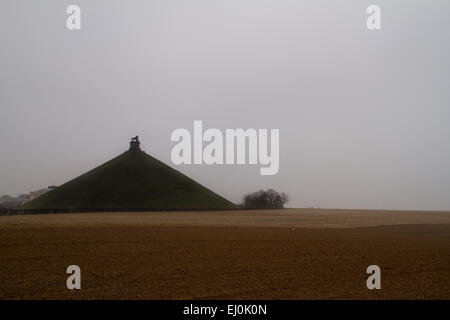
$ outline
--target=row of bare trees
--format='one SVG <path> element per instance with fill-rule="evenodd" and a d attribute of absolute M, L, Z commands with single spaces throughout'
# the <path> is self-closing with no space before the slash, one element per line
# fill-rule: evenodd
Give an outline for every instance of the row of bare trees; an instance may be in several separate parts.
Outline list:
<path fill-rule="evenodd" d="M 284 205 L 289 201 L 289 197 L 286 193 L 282 192 L 280 193 L 272 189 L 262 190 L 252 193 L 245 195 L 243 199 L 242 206 L 246 209 L 280 209 L 284 208 Z"/>

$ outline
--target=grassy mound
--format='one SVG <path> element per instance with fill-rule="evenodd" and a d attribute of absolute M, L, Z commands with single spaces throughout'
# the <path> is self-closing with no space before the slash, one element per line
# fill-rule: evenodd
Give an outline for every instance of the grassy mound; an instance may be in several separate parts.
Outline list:
<path fill-rule="evenodd" d="M 27 203 L 22 208 L 27 209 L 131 209 L 167 210 L 176 209 L 180 210 L 199 209 L 234 209 L 235 205 L 176 170 L 141 151 L 127 151 L 119 156 L 43 195 Z"/>

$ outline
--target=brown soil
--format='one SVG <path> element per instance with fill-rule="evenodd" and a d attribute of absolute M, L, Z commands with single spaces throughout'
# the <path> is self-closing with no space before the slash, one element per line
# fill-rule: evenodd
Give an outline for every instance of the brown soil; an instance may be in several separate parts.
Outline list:
<path fill-rule="evenodd" d="M 0 299 L 450 299 L 450 214 L 446 212 L 436 213 L 321 210 L 292 210 L 287 211 L 186 213 L 127 213 L 45 215 L 0 217 Z M 82 273 L 82 290 L 70 292 L 66 287 L 66 267 L 73 264 L 79 265 Z M 372 264 L 380 265 L 382 289 L 369 291 L 366 286 L 366 267 Z"/>

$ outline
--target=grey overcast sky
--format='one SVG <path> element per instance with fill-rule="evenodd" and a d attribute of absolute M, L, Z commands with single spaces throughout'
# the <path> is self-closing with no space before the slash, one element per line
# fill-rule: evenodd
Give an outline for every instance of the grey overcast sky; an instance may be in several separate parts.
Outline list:
<path fill-rule="evenodd" d="M 446 0 L 185 0 L 99 0 L 41 1 L 1 0 L 0 8 L 0 194 L 17 195 L 54 184 L 59 185 L 93 168 L 126 150 L 131 136 L 139 135 L 145 151 L 170 165 L 171 133 L 176 128 L 193 129 L 193 120 L 202 120 L 205 128 L 280 128 L 280 170 L 276 176 L 259 176 L 259 166 L 181 165 L 176 168 L 236 203 L 245 193 L 269 187 L 289 193 L 292 207 L 415 209 L 450 209 L 450 65 L 450 2 Z M 82 12 L 82 31 L 66 30 L 66 7 L 71 4 L 80 5 Z M 382 31 L 369 31 L 366 27 L 366 8 L 371 4 L 380 5 L 382 12 Z"/>

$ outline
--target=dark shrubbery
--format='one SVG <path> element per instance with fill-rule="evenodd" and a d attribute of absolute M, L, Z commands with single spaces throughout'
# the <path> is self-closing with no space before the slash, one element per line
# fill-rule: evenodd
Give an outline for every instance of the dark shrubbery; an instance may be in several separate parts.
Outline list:
<path fill-rule="evenodd" d="M 288 194 L 283 193 L 279 193 L 272 189 L 265 190 L 267 191 L 261 190 L 244 196 L 242 206 L 246 209 L 280 209 L 284 208 L 284 206 L 289 200 Z"/>

